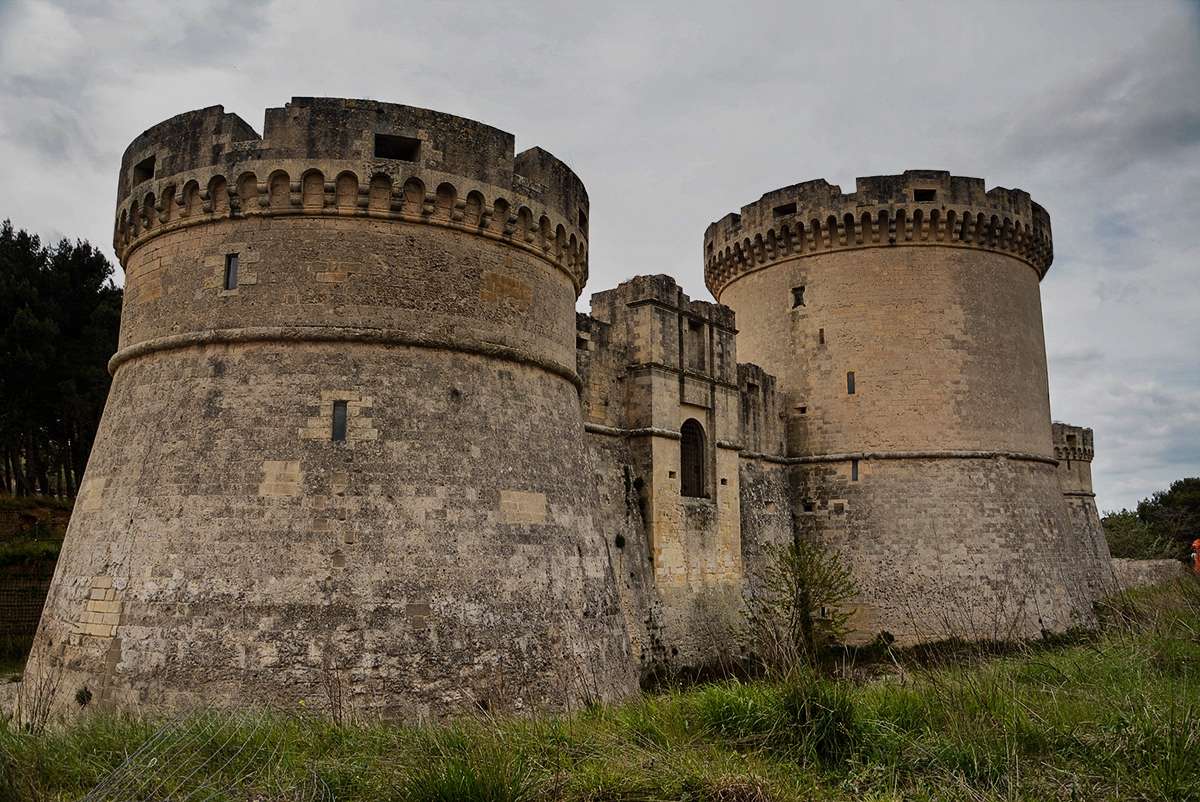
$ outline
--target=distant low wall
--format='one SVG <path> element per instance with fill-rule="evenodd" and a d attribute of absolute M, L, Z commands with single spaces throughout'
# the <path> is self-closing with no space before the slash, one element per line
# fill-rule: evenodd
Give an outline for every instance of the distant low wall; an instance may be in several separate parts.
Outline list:
<path fill-rule="evenodd" d="M 1113 558 L 1111 563 L 1119 589 L 1128 589 L 1146 586 L 1170 580 L 1183 575 L 1185 568 L 1181 562 L 1172 559 L 1154 560 L 1136 560 Z"/>

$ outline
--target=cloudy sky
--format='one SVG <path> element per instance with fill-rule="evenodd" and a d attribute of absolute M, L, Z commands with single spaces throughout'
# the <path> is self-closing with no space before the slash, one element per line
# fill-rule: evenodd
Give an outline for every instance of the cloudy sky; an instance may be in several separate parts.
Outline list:
<path fill-rule="evenodd" d="M 264 111 L 298 96 L 360 97 L 427 107 L 480 120 L 516 134 L 518 150 L 539 144 L 575 168 L 591 196 L 590 294 L 639 273 L 671 273 L 693 298 L 711 299 L 702 278 L 701 236 L 708 223 L 780 186 L 822 177 L 853 192 L 855 177 L 935 168 L 1029 191 L 1052 215 L 1056 260 L 1042 286 L 1054 418 L 1095 428 L 1097 501 L 1102 510 L 1123 508 L 1185 476 L 1200 476 L 1200 3 L 1164 0 L 1053 2 L 651 2 L 466 2 L 223 0 L 118 3 L 105 0 L 0 0 L 0 217 L 49 239 L 89 239 L 110 255 L 117 172 L 122 151 L 139 132 L 179 112 L 220 103 L 261 131 Z"/>

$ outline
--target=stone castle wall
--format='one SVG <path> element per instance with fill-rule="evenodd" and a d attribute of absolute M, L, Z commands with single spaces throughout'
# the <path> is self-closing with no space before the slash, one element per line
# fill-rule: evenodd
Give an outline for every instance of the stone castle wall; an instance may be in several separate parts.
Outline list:
<path fill-rule="evenodd" d="M 175 707 L 198 698 L 348 706 L 421 720 L 470 710 L 565 710 L 631 693 L 638 677 L 738 658 L 741 595 L 766 564 L 765 546 L 809 537 L 839 551 L 859 578 L 858 639 L 889 631 L 903 643 L 944 636 L 1017 638 L 1092 622 L 1090 602 L 1108 586 L 1107 553 L 1090 494 L 1090 430 L 1050 428 L 1038 282 L 1053 259 L 1048 215 L 1024 193 L 928 170 L 862 180 L 850 196 L 820 180 L 782 189 L 710 226 L 705 236 L 705 276 L 719 304 L 690 300 L 669 276 L 641 276 L 592 297 L 591 315 L 573 311 L 587 278 L 588 201 L 582 182 L 557 159 L 536 147 L 516 155 L 512 136 L 469 119 L 372 101 L 300 98 L 267 113 L 263 136 L 218 106 L 178 116 L 142 134 L 124 154 L 114 240 L 128 280 L 113 387 L 31 657 L 31 676 L 58 672 L 63 690 L 89 686 L 102 704 Z M 1087 459 L 1069 442 L 1087 436 Z"/>

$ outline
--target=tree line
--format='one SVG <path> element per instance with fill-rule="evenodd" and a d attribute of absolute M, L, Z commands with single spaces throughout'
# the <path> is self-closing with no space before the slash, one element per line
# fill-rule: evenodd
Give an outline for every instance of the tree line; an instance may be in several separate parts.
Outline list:
<path fill-rule="evenodd" d="M 1167 490 L 1159 491 L 1138 503 L 1136 510 L 1124 510 L 1106 513 L 1102 523 L 1112 556 L 1131 559 L 1187 559 L 1193 542 L 1200 538 L 1200 478 L 1194 477 L 1174 481 Z"/>
<path fill-rule="evenodd" d="M 38 494 L 75 497 L 96 433 L 111 381 L 106 363 L 117 347 L 122 295 L 111 279 L 115 269 L 99 251 L 85 241 L 63 241 L 44 247 L 39 238 L 4 221 L 0 228 L 0 482 L 0 492 L 21 496 Z"/>

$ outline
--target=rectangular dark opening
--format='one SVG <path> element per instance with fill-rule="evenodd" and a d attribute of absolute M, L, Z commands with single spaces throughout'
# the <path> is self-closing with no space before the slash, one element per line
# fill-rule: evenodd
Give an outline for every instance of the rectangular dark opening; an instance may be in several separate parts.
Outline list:
<path fill-rule="evenodd" d="M 755 383 L 751 382 L 747 384 L 747 393 L 751 395 L 756 395 L 760 387 Z"/>
<path fill-rule="evenodd" d="M 859 460 L 854 458 L 851 462 L 851 481 L 855 482 L 859 481 Z"/>
<path fill-rule="evenodd" d="M 914 189 L 914 202 L 934 202 L 936 199 L 936 189 Z"/>
<path fill-rule="evenodd" d="M 694 370 L 703 371 L 707 368 L 705 356 L 707 341 L 704 323 L 699 321 L 688 321 L 688 333 L 689 367 Z"/>
<path fill-rule="evenodd" d="M 855 380 L 855 376 L 854 372 L 848 372 L 846 376 L 847 378 L 847 394 L 856 394 Z"/>
<path fill-rule="evenodd" d="M 797 210 L 797 204 L 794 202 L 785 204 L 774 207 L 773 211 L 773 215 L 777 217 L 790 215 L 794 215 Z"/>
<path fill-rule="evenodd" d="M 134 166 L 133 171 L 133 178 L 132 182 L 135 186 L 154 177 L 156 157 L 152 155 L 143 160 Z"/>
<path fill-rule="evenodd" d="M 803 502 L 803 512 L 814 512 L 814 504 L 811 502 Z"/>
<path fill-rule="evenodd" d="M 797 406 L 796 410 L 799 415 L 807 415 L 807 406 Z"/>
<path fill-rule="evenodd" d="M 792 297 L 793 301 L 792 306 L 793 309 L 806 306 L 804 294 L 806 290 L 804 286 L 792 288 Z"/>
<path fill-rule="evenodd" d="M 233 290 L 237 288 L 238 282 L 238 273 L 239 261 L 238 254 L 234 253 L 232 254 L 227 254 L 225 258 L 224 285 L 224 290 Z"/>
<path fill-rule="evenodd" d="M 332 427 L 332 435 L 331 439 L 336 442 L 341 442 L 346 440 L 347 426 L 347 402 L 343 401 L 336 401 L 333 406 Z"/>
<path fill-rule="evenodd" d="M 576 346 L 577 350 L 587 350 L 588 346 L 588 339 L 581 337 L 576 337 Z"/>
<path fill-rule="evenodd" d="M 374 142 L 374 157 L 379 158 L 393 159 L 412 162 L 416 161 L 420 145 L 420 139 L 396 135 L 376 134 Z"/>
<path fill-rule="evenodd" d="M 825 344 L 825 332 L 824 328 L 820 328 L 818 335 L 819 344 Z"/>

